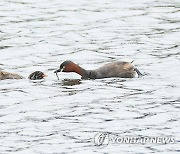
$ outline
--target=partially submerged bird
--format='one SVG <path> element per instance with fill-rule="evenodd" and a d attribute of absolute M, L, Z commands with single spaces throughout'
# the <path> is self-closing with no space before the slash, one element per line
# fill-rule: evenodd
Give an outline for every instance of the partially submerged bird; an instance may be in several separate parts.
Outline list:
<path fill-rule="evenodd" d="M 138 77 L 142 76 L 142 75 L 139 70 L 132 65 L 132 62 L 126 62 L 122 61 L 114 62 L 106 64 L 103 66 L 97 69 L 93 70 L 87 70 L 83 68 L 71 61 L 64 61 L 60 66 L 60 68 L 54 72 L 57 75 L 58 72 L 74 72 L 80 75 L 82 79 L 96 79 L 109 78 L 114 77 L 127 78 L 131 78 L 135 77 L 136 72 L 138 75 Z"/>
<path fill-rule="evenodd" d="M 40 71 L 36 71 L 32 73 L 31 73 L 28 78 L 31 80 L 39 80 L 45 78 L 43 77 L 47 77 L 47 75 Z"/>
<path fill-rule="evenodd" d="M 25 78 L 17 74 L 13 73 L 6 72 L 4 71 L 0 71 L 0 80 L 11 79 L 21 79 Z M 31 73 L 28 78 L 31 80 L 35 80 L 42 79 L 47 76 L 47 75 L 40 71 L 36 71 L 32 73 Z"/>
<path fill-rule="evenodd" d="M 13 73 L 6 72 L 4 71 L 0 71 L 0 80 L 11 79 L 22 79 L 23 77 L 17 74 Z"/>

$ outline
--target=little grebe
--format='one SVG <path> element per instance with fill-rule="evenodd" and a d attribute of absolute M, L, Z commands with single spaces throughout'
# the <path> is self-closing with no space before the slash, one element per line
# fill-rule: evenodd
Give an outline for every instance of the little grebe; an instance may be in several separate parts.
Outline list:
<path fill-rule="evenodd" d="M 127 78 L 131 78 L 135 77 L 135 73 L 139 74 L 138 75 L 138 77 L 142 75 L 139 70 L 132 65 L 132 62 L 125 62 L 121 61 L 109 63 L 97 69 L 93 70 L 87 70 L 79 66 L 71 61 L 64 61 L 60 66 L 60 68 L 53 73 L 57 73 L 56 74 L 59 72 L 74 72 L 80 75 L 82 79 L 96 79 L 109 78 L 114 77 Z"/>
<path fill-rule="evenodd" d="M 31 73 L 28 78 L 31 80 L 39 80 L 45 78 L 43 77 L 47 77 L 47 75 L 40 71 L 36 71 L 32 73 Z"/>
<path fill-rule="evenodd" d="M 0 80 L 11 79 L 22 79 L 23 77 L 17 74 L 13 73 L 6 72 L 4 71 L 0 71 Z"/>

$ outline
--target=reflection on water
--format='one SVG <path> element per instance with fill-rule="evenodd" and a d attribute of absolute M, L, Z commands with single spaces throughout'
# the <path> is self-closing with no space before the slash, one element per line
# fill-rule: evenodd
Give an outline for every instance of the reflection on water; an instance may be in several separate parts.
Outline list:
<path fill-rule="evenodd" d="M 70 86 L 77 85 L 81 84 L 81 80 L 77 79 L 72 80 L 70 79 L 65 79 L 62 81 L 62 85 L 65 86 Z"/>
<path fill-rule="evenodd" d="M 56 0 L 50 1 L 46 0 L 42 2 L 33 0 L 29 1 L 21 0 L 9 0 L 7 1 L 0 1 L 0 70 L 17 73 L 25 77 L 35 70 L 39 70 L 49 75 L 46 79 L 36 82 L 27 79 L 17 80 L 5 80 L 1 81 L 0 94 L 0 149 L 1 153 L 78 153 L 82 152 L 95 153 L 137 153 L 158 153 L 162 152 L 166 153 L 179 152 L 179 129 L 180 115 L 179 117 L 180 99 L 179 95 L 180 87 L 179 69 L 180 61 L 180 45 L 179 38 L 180 34 L 179 17 L 179 12 L 180 2 L 177 0 L 157 1 L 153 0 L 117 1 L 112 0 L 94 1 L 60 1 Z M 59 73 L 59 81 L 54 72 L 64 60 L 71 60 L 87 69 L 95 69 L 109 62 L 121 60 L 134 61 L 134 65 L 145 75 L 141 78 L 125 79 L 116 78 L 92 80 L 81 80 L 79 75 L 72 73 Z M 158 136 L 162 137 L 171 136 L 175 137 L 176 142 L 172 144 L 110 144 L 103 148 L 96 146 L 94 142 L 94 136 L 100 132 L 106 132 L 110 134 L 117 134 L 123 137 L 127 136 L 140 137 L 154 137 Z"/>

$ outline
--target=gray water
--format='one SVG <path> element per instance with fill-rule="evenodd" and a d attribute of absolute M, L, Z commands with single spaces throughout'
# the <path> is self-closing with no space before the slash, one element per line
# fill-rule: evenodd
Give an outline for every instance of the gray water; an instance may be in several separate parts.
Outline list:
<path fill-rule="evenodd" d="M 64 1 L 52 0 L 32 0 L 28 1 L 24 0 L 0 0 L 0 69 L 6 71 L 20 74 L 26 78 L 21 80 L 0 80 L 0 153 L 19 153 L 17 154 L 38 153 L 48 154 L 57 153 L 126 153 L 175 153 L 180 152 L 180 116 L 179 112 L 180 106 L 180 68 L 180 0 L 105 0 L 101 1 L 93 0 L 68 0 Z M 134 64 L 145 76 L 141 78 L 125 79 L 115 78 L 92 80 L 81 80 L 79 75 L 72 73 L 59 73 L 59 82 L 53 71 L 57 69 L 61 63 L 66 60 L 71 60 L 85 68 L 90 69 L 95 69 L 109 62 L 121 60 L 131 61 L 135 59 Z M 97 145 L 94 139 L 97 133 L 106 133 L 117 136 L 124 137 L 130 136 L 135 137 L 173 137 L 176 142 L 167 144 L 157 143 L 133 144 L 109 143 L 109 145 Z M 27 78 L 30 73 L 37 70 L 45 72 L 48 76 L 45 80 L 37 81 L 29 81 Z"/>

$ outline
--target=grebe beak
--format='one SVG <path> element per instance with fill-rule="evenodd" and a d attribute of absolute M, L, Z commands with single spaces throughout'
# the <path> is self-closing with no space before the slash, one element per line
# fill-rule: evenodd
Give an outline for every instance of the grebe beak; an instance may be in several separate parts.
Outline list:
<path fill-rule="evenodd" d="M 43 74 L 42 77 L 47 77 L 48 75 L 47 74 Z"/>
<path fill-rule="evenodd" d="M 64 69 L 59 69 L 55 71 L 53 72 L 55 73 L 62 72 L 63 70 Z"/>

